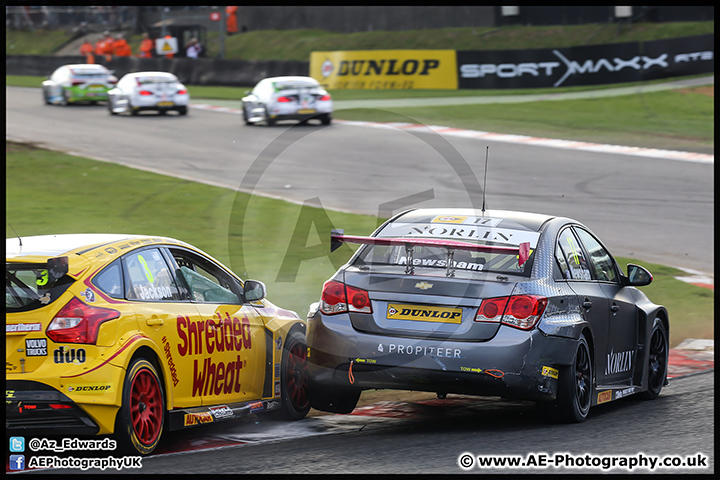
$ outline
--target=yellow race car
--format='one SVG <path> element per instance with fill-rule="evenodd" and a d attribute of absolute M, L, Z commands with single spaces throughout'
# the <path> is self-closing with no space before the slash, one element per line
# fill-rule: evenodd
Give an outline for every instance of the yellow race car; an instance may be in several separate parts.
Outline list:
<path fill-rule="evenodd" d="M 163 432 L 260 413 L 283 419 L 301 419 L 308 413 L 306 325 L 294 312 L 278 308 L 265 298 L 265 286 L 257 281 L 240 279 L 214 258 L 187 243 L 166 237 L 101 234 L 65 234 L 6 239 L 6 433 L 13 435 L 113 435 L 124 452 L 145 455 L 155 450 Z"/>

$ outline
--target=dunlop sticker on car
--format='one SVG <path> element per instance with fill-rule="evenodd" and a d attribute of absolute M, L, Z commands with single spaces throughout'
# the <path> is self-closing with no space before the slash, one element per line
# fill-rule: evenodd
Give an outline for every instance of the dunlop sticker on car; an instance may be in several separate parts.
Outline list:
<path fill-rule="evenodd" d="M 443 307 L 396 304 L 389 303 L 387 311 L 387 319 L 396 320 L 409 320 L 435 322 L 446 323 L 460 324 L 462 320 L 462 308 Z"/>
<path fill-rule="evenodd" d="M 101 394 L 115 392 L 115 387 L 111 384 L 82 384 L 80 385 L 68 385 L 67 390 L 68 392 L 76 394 Z"/>

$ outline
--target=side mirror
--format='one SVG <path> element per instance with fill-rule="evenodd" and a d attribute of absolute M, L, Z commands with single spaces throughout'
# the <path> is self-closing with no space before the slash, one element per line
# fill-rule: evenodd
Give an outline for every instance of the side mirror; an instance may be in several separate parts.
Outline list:
<path fill-rule="evenodd" d="M 249 302 L 261 300 L 265 298 L 266 294 L 266 287 L 262 282 L 258 281 L 250 280 L 246 280 L 244 283 L 244 292 L 245 300 Z"/>
<path fill-rule="evenodd" d="M 628 277 L 628 284 L 632 286 L 645 286 L 651 283 L 653 279 L 652 274 L 648 270 L 643 267 L 637 265 L 631 264 L 627 264 Z"/>

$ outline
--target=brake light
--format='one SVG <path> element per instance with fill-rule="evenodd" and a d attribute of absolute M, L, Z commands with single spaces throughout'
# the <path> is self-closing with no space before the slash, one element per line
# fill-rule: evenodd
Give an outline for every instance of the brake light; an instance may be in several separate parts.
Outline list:
<path fill-rule="evenodd" d="M 92 344 L 96 343 L 99 329 L 102 323 L 117 318 L 121 315 L 119 311 L 112 309 L 87 305 L 80 300 L 74 297 L 56 314 L 46 331 L 47 336 L 55 343 L 71 343 Z"/>
<path fill-rule="evenodd" d="M 63 404 L 49 404 L 50 408 L 55 409 L 71 409 L 72 407 L 71 405 Z"/>
<path fill-rule="evenodd" d="M 353 287 L 346 286 L 346 292 L 349 303 L 348 307 L 351 312 L 368 313 L 372 313 L 372 311 L 369 296 L 367 291 Z"/>
<path fill-rule="evenodd" d="M 535 326 L 541 317 L 547 305 L 548 301 L 545 297 L 530 295 L 516 295 L 512 296 L 500 297 L 483 300 L 476 315 L 475 321 L 480 322 L 488 322 L 501 323 L 506 325 L 524 330 L 530 330 Z"/>
<path fill-rule="evenodd" d="M 143 96 L 147 96 L 152 95 L 152 92 L 146 90 L 142 90 L 138 93 Z"/>
<path fill-rule="evenodd" d="M 277 101 L 281 103 L 286 103 L 291 102 L 291 99 L 287 97 L 283 96 L 281 96 L 277 98 Z"/>
<path fill-rule="evenodd" d="M 84 84 L 85 82 L 81 80 L 73 80 L 72 83 L 73 86 L 76 86 Z"/>
<path fill-rule="evenodd" d="M 499 297 L 501 298 L 484 299 L 478 309 L 475 321 L 480 322 L 488 322 L 499 323 L 504 312 L 507 304 L 508 297 Z"/>
<path fill-rule="evenodd" d="M 372 309 L 368 292 L 364 290 L 355 287 L 347 286 L 340 282 L 333 281 L 329 281 L 324 284 L 320 305 L 321 312 L 329 315 L 347 312 L 372 313 Z"/>
<path fill-rule="evenodd" d="M 187 90 L 185 89 L 180 89 L 182 90 L 178 90 L 177 93 L 178 94 L 182 95 L 187 94 Z"/>
<path fill-rule="evenodd" d="M 107 81 L 111 84 L 116 84 L 118 80 L 115 76 L 110 76 Z"/>
<path fill-rule="evenodd" d="M 320 101 L 327 101 L 331 100 L 331 96 L 328 94 L 326 94 L 319 98 Z"/>

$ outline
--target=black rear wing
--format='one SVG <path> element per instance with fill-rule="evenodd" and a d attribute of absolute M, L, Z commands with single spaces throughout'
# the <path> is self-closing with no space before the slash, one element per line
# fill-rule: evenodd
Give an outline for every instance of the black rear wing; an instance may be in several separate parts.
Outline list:
<path fill-rule="evenodd" d="M 410 274 L 414 273 L 414 268 L 412 255 L 414 246 L 420 245 L 425 246 L 445 247 L 447 254 L 446 263 L 447 267 L 446 276 L 454 276 L 453 256 L 454 250 L 462 250 L 503 254 L 518 255 L 518 265 L 522 265 L 528 260 L 530 253 L 530 242 L 524 242 L 517 246 L 501 246 L 483 245 L 451 240 L 428 238 L 417 238 L 397 237 L 387 238 L 354 236 L 344 235 L 344 229 L 331 230 L 331 252 L 340 247 L 342 243 L 388 246 L 405 246 L 407 260 L 406 273 Z"/>

